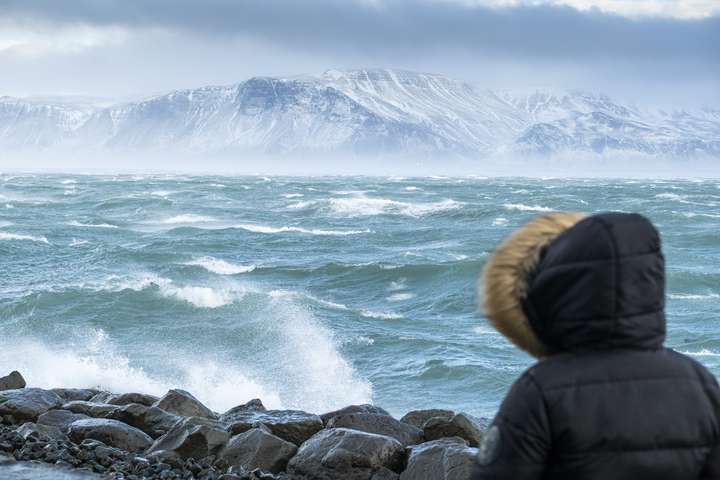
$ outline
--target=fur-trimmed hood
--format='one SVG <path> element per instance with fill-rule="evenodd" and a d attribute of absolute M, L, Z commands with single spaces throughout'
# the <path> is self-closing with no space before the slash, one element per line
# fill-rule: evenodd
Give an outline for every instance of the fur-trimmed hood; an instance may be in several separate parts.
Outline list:
<path fill-rule="evenodd" d="M 497 249 L 485 267 L 479 283 L 479 294 L 485 315 L 494 327 L 520 348 L 537 357 L 563 351 L 606 348 L 656 348 L 662 345 L 665 333 L 664 304 L 664 264 L 658 232 L 647 219 L 637 214 L 610 213 L 587 216 L 583 214 L 558 212 L 537 217 L 508 237 Z"/>

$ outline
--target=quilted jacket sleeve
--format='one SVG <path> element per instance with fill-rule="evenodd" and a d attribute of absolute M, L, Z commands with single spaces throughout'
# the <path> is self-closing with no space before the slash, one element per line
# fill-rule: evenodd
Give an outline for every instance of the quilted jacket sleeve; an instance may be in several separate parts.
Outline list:
<path fill-rule="evenodd" d="M 526 372 L 512 386 L 490 428 L 486 433 L 480 446 L 474 480 L 512 480 L 519 479 L 530 480 L 542 478 L 551 445 L 550 425 L 542 392 L 530 373 Z"/>

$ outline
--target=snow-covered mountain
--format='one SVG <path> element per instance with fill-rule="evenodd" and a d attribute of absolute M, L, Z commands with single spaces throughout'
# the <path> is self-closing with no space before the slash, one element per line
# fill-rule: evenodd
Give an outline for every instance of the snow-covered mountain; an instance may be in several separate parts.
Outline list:
<path fill-rule="evenodd" d="M 389 70 L 326 71 L 323 75 L 286 78 L 255 77 L 237 84 L 177 91 L 136 102 L 101 107 L 65 102 L 46 103 L 0 96 L 0 149 L 46 149 L 59 146 L 121 150 L 166 150 L 204 153 L 245 152 L 276 154 L 320 153 L 383 154 L 450 154 L 469 158 L 504 153 L 612 152 L 621 151 L 672 156 L 720 155 L 720 111 L 708 109 L 699 112 L 648 110 L 617 103 L 605 96 L 578 92 L 491 92 L 439 75 Z"/>

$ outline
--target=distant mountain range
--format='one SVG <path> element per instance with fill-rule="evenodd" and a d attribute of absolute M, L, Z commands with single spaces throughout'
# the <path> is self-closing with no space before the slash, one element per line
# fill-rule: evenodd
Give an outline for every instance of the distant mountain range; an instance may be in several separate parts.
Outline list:
<path fill-rule="evenodd" d="M 372 70 L 328 71 L 321 75 L 286 78 L 256 77 L 230 86 L 212 86 L 172 92 L 138 101 L 107 106 L 81 102 L 0 97 L 0 149 L 30 151 L 60 148 L 130 151 L 180 151 L 201 153 L 246 152 L 286 155 L 310 153 L 444 155 L 474 157 L 498 154 L 553 154 L 563 152 L 631 152 L 667 156 L 720 156 L 720 109 L 670 111 L 643 109 L 618 103 L 601 94 L 550 91 L 512 92 L 487 91 L 440 75 L 378 69 Z"/>

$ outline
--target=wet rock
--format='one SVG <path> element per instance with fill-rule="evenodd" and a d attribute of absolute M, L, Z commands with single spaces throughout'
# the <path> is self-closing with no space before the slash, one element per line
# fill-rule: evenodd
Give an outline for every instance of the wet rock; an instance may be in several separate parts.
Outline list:
<path fill-rule="evenodd" d="M 448 420 L 441 417 L 434 417 L 425 422 L 423 429 L 426 441 L 450 437 L 459 437 L 467 441 L 471 447 L 478 447 L 482 438 L 483 432 L 489 424 L 488 420 L 478 418 L 464 413 L 458 413 Z"/>
<path fill-rule="evenodd" d="M 21 374 L 17 371 L 13 371 L 8 375 L 4 377 L 0 377 L 0 391 L 8 390 L 21 389 L 26 387 L 26 383 L 24 379 Z"/>
<path fill-rule="evenodd" d="M 55 393 L 62 399 L 63 403 L 65 403 L 78 400 L 83 401 L 88 401 L 94 396 L 98 394 L 98 390 L 90 389 L 62 388 L 56 388 L 50 390 Z"/>
<path fill-rule="evenodd" d="M 60 409 L 51 410 L 39 416 L 36 423 L 39 425 L 43 425 L 57 428 L 64 432 L 66 431 L 70 424 L 77 420 L 87 419 L 91 417 L 86 415 L 72 412 L 68 410 Z"/>
<path fill-rule="evenodd" d="M 7 416 L 17 422 L 24 421 L 35 421 L 38 416 L 51 409 L 60 407 L 62 400 L 53 392 L 36 388 L 23 388 L 20 389 L 0 391 L 0 415 Z"/>
<path fill-rule="evenodd" d="M 292 410 L 270 410 L 266 411 L 256 411 L 236 412 L 232 423 L 226 424 L 233 435 L 241 434 L 260 424 L 267 426 L 273 434 L 298 446 L 323 428 L 323 424 L 319 416 L 302 411 Z"/>
<path fill-rule="evenodd" d="M 109 412 L 105 418 L 108 418 L 120 421 L 139 429 L 155 439 L 167 433 L 182 418 L 155 407 L 142 405 L 140 404 L 132 403 Z"/>
<path fill-rule="evenodd" d="M 422 430 L 414 426 L 399 421 L 390 416 L 386 415 L 369 413 L 358 413 L 356 414 L 348 414 L 336 416 L 330 419 L 325 427 L 330 428 L 347 428 L 375 434 L 384 435 L 394 438 L 405 446 L 421 443 L 424 439 Z"/>
<path fill-rule="evenodd" d="M 218 460 L 223 461 L 237 469 L 253 470 L 260 469 L 275 473 L 285 470 L 288 462 L 297 452 L 297 446 L 274 435 L 265 427 L 251 429 L 244 433 L 232 437 L 218 455 Z"/>
<path fill-rule="evenodd" d="M 192 417 L 215 418 L 215 414 L 192 395 L 184 390 L 175 389 L 170 391 L 152 405 L 173 414 L 186 417 Z"/>
<path fill-rule="evenodd" d="M 425 423 L 432 418 L 439 417 L 450 421 L 455 414 L 453 411 L 440 409 L 425 409 L 423 410 L 416 410 L 408 412 L 405 416 L 402 417 L 400 421 L 422 429 Z"/>
<path fill-rule="evenodd" d="M 159 400 L 159 398 L 153 395 L 138 393 L 126 393 L 124 394 L 116 395 L 108 399 L 106 403 L 114 405 L 123 406 L 134 403 L 146 406 L 151 406 Z"/>
<path fill-rule="evenodd" d="M 40 425 L 30 422 L 26 422 L 15 430 L 24 440 L 32 439 L 37 440 L 43 439 L 50 440 L 50 439 L 61 440 L 67 439 L 66 435 L 64 434 L 62 430 L 54 426 Z"/>
<path fill-rule="evenodd" d="M 98 391 L 95 395 L 91 397 L 88 401 L 94 403 L 99 403 L 108 404 L 109 400 L 110 400 L 116 397 L 116 394 L 110 392 L 104 391 Z"/>
<path fill-rule="evenodd" d="M 238 419 L 242 419 L 247 412 L 264 412 L 266 409 L 260 399 L 253 399 L 246 403 L 235 407 L 220 415 L 219 420 L 224 424 L 230 424 Z"/>
<path fill-rule="evenodd" d="M 294 478 L 306 480 L 372 480 L 375 474 L 386 473 L 385 469 L 398 473 L 403 466 L 405 453 L 402 445 L 396 440 L 390 437 L 341 428 L 322 430 L 302 445 L 295 456 L 289 462 L 287 471 Z"/>
<path fill-rule="evenodd" d="M 113 411 L 121 407 L 113 405 L 88 401 L 71 401 L 62 405 L 62 409 L 71 411 L 72 412 L 86 415 L 95 418 L 104 418 Z"/>
<path fill-rule="evenodd" d="M 452 437 L 428 442 L 417 445 L 411 448 L 407 466 L 400 476 L 400 480 L 471 480 L 476 463 L 477 449 L 468 447 L 464 440 L 457 437 Z"/>
<path fill-rule="evenodd" d="M 230 435 L 220 423 L 214 420 L 200 417 L 191 417 L 180 421 L 172 427 L 170 431 L 156 440 L 147 454 L 154 454 L 162 452 L 171 454 L 183 459 L 192 458 L 200 458 L 215 454 L 229 441 Z"/>
<path fill-rule="evenodd" d="M 361 413 L 370 413 L 391 416 L 386 410 L 376 406 L 368 404 L 362 404 L 358 405 L 353 405 L 337 410 L 325 413 L 319 416 L 325 425 L 331 418 L 342 415 Z"/>
<path fill-rule="evenodd" d="M 90 439 L 97 440 L 111 446 L 116 447 L 129 452 L 140 452 L 145 450 L 152 445 L 152 439 L 146 434 L 138 429 L 115 420 L 110 419 L 106 419 L 90 418 L 92 419 L 78 420 L 69 425 L 68 434 L 71 440 L 78 443 L 86 439 Z"/>

